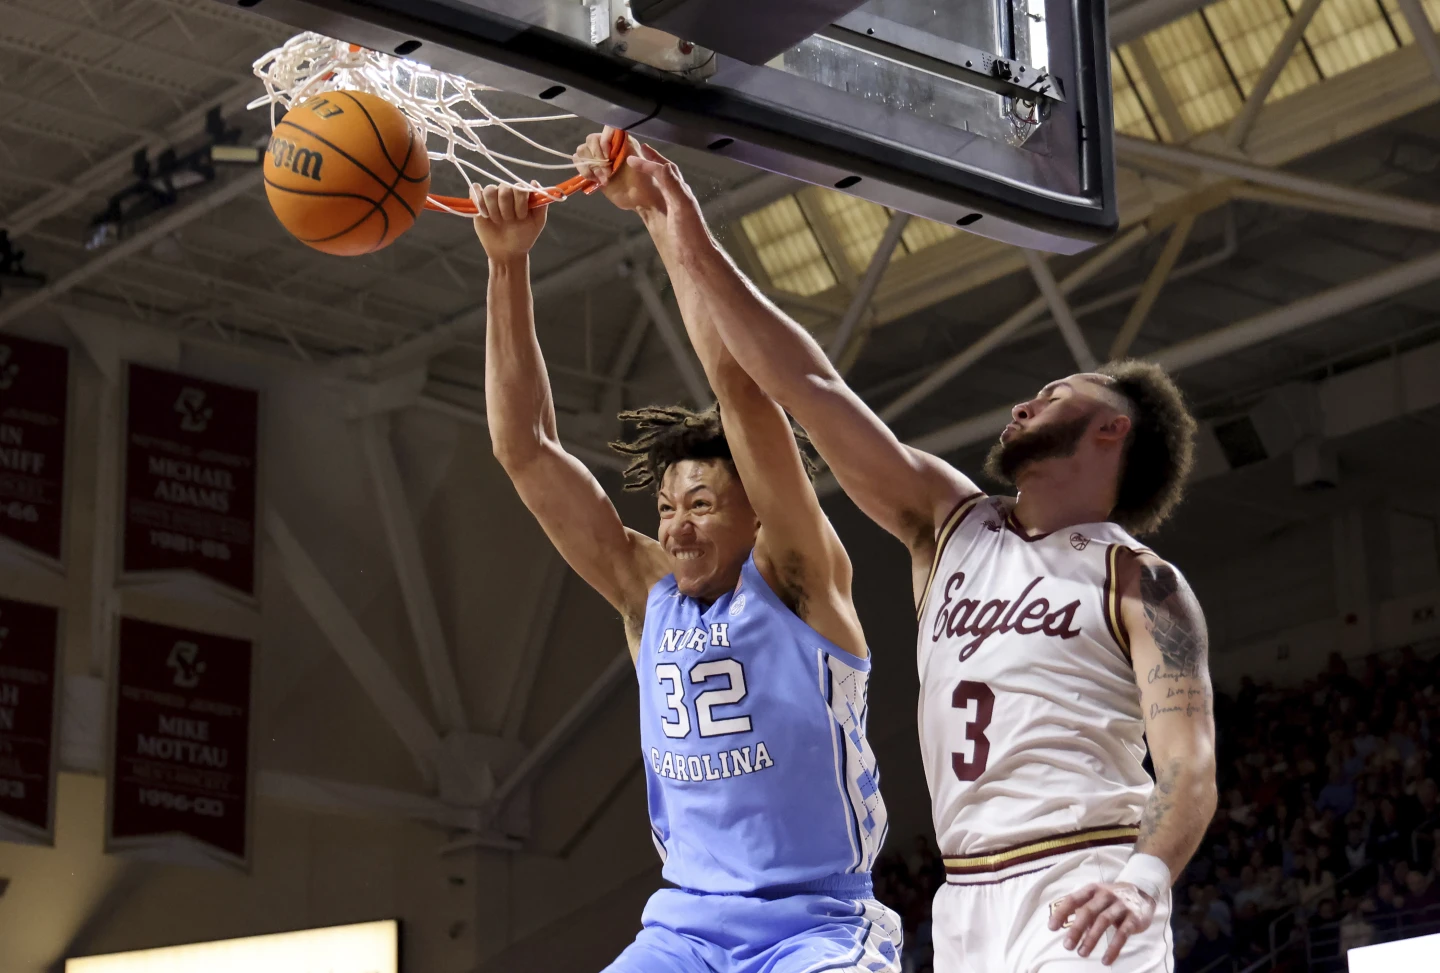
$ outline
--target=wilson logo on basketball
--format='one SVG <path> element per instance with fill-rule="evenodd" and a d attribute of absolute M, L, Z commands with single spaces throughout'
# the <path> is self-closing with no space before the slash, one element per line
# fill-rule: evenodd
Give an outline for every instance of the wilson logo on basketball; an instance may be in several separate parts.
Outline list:
<path fill-rule="evenodd" d="M 269 147 L 273 167 L 282 169 L 286 168 L 298 175 L 319 182 L 322 178 L 323 155 L 320 151 L 305 148 L 300 148 L 293 143 L 277 136 L 272 136 Z"/>
<path fill-rule="evenodd" d="M 932 641 L 937 641 L 943 636 L 954 638 L 974 636 L 960 646 L 959 659 L 965 661 L 993 634 L 1015 632 L 1022 635 L 1040 634 L 1065 639 L 1076 637 L 1082 633 L 1075 625 L 1075 614 L 1081 605 L 1078 599 L 1053 610 L 1046 597 L 1030 597 L 1035 588 L 1045 580 L 1043 576 L 1034 578 L 1014 599 L 993 599 L 982 602 L 977 598 L 959 597 L 966 581 L 964 572 L 954 572 L 947 581 L 944 590 L 944 600 L 936 615 L 932 631 Z"/>

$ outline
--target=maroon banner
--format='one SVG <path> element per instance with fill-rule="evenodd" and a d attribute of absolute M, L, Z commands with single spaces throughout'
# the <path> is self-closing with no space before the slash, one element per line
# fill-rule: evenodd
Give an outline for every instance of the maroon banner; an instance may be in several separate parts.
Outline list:
<path fill-rule="evenodd" d="M 58 746 L 57 733 L 58 641 L 59 613 L 56 608 L 0 598 L 0 835 L 8 839 L 53 844 L 54 790 Z"/>
<path fill-rule="evenodd" d="M 55 560 L 61 559 L 64 503 L 64 476 L 68 395 L 68 350 L 61 346 L 6 335 L 0 342 L 0 535 Z"/>
<path fill-rule="evenodd" d="M 258 419 L 258 393 L 133 364 L 129 368 L 122 574 L 190 570 L 247 595 L 254 595 Z"/>
<path fill-rule="evenodd" d="M 120 621 L 110 773 L 110 804 L 107 849 L 163 847 L 167 836 L 184 836 L 199 842 L 220 859 L 244 864 L 248 850 L 249 742 L 252 643 L 123 617 Z"/>

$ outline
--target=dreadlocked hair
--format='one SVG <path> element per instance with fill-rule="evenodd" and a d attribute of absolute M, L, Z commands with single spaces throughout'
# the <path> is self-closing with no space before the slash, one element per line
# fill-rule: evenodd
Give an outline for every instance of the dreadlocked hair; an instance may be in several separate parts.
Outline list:
<path fill-rule="evenodd" d="M 699 413 L 681 406 L 651 406 L 619 413 L 618 419 L 637 428 L 633 439 L 609 443 L 615 451 L 632 459 L 624 472 L 624 488 L 628 491 L 646 490 L 657 494 L 667 470 L 673 465 L 684 460 L 722 459 L 734 469 L 733 457 L 724 430 L 718 404 Z M 810 455 L 810 441 L 807 435 L 791 424 L 807 475 L 813 480 L 817 468 Z"/>
<path fill-rule="evenodd" d="M 1132 427 L 1118 490 L 1117 501 L 1110 518 L 1135 535 L 1152 532 L 1162 525 L 1180 503 L 1192 468 L 1197 425 L 1179 388 L 1159 364 L 1129 359 L 1103 365 L 1098 371 L 1111 379 L 1110 388 L 1120 393 L 1132 406 Z"/>

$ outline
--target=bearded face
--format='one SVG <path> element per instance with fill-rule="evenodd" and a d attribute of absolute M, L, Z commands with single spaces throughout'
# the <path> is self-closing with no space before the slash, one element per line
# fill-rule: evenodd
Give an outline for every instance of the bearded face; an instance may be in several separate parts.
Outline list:
<path fill-rule="evenodd" d="M 1019 431 L 1007 440 L 997 441 L 988 454 L 984 468 L 987 475 L 1008 485 L 1014 485 L 1019 472 L 1028 464 L 1047 459 L 1073 457 L 1093 417 L 1092 412 L 1044 424 L 1038 427 Z"/>

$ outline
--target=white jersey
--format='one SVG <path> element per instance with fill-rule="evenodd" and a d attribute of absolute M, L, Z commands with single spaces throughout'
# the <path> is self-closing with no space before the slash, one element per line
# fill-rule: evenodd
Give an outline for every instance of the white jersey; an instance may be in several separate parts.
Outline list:
<path fill-rule="evenodd" d="M 1002 870 L 1066 850 L 1133 841 L 1153 782 L 1144 769 L 1144 724 L 1115 582 L 1117 555 L 1145 549 L 1113 522 L 1079 525 L 1028 538 L 1012 515 L 1013 499 L 978 496 L 961 503 L 938 535 L 936 558 L 919 612 L 918 661 L 920 678 L 919 733 L 937 836 L 950 877 Z"/>

